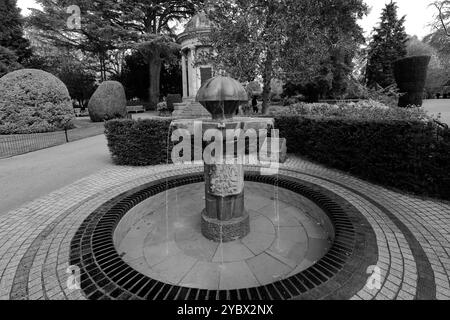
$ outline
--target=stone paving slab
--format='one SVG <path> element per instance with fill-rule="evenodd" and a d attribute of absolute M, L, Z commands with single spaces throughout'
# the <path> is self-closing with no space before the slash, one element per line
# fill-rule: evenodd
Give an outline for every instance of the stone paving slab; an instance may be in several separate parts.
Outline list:
<path fill-rule="evenodd" d="M 178 174 L 193 174 L 203 171 L 201 166 L 161 166 L 136 168 L 108 165 L 101 171 L 25 205 L 0 217 L 0 299 L 69 299 L 78 300 L 86 299 L 85 293 L 67 285 L 71 275 L 69 265 L 70 243 L 79 227 L 92 211 L 111 199 L 131 189 L 152 181 L 160 180 Z M 281 169 L 282 173 L 323 187 L 348 201 L 367 219 L 376 236 L 378 267 L 381 274 L 381 290 L 365 286 L 352 299 L 358 300 L 385 299 L 409 300 L 414 299 L 450 299 L 450 204 L 430 199 L 423 199 L 385 189 L 337 171 L 328 169 L 296 157 L 290 157 Z M 355 274 L 351 276 L 367 280 L 371 274 Z M 335 283 L 337 292 L 339 279 L 334 279 Z M 258 281 L 247 277 L 246 281 Z M 262 208 L 268 204 L 262 203 Z"/>

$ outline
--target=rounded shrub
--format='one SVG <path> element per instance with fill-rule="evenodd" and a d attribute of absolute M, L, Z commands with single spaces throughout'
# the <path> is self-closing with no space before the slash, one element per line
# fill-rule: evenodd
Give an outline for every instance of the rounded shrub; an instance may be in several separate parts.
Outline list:
<path fill-rule="evenodd" d="M 427 73 L 428 67 L 431 57 L 429 56 L 413 56 L 397 60 L 394 64 L 394 74 L 399 90 L 402 95 L 399 99 L 399 107 L 409 107 L 413 106 L 422 107 L 425 84 L 427 79 Z"/>
<path fill-rule="evenodd" d="M 0 79 L 0 134 L 18 134 L 35 133 L 56 131 L 72 127 L 72 121 L 74 118 L 74 113 L 69 93 L 63 82 L 51 74 L 41 70 L 31 69 L 22 69 L 7 74 Z"/>
<path fill-rule="evenodd" d="M 127 115 L 127 102 L 124 88 L 123 88 L 122 84 L 116 81 L 104 81 L 98 88 L 92 96 L 89 102 L 88 107 L 90 117 L 93 122 L 99 122 L 119 118 L 125 118 Z"/>

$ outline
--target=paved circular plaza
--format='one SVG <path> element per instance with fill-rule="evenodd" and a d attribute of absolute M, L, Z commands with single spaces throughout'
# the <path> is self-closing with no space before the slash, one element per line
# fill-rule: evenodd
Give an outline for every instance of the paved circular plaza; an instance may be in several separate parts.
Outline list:
<path fill-rule="evenodd" d="M 304 272 L 326 280 L 302 298 L 391 299 L 450 299 L 449 275 L 450 269 L 450 205 L 434 200 L 422 199 L 391 191 L 292 156 L 280 170 L 280 174 L 319 188 L 330 197 L 339 200 L 342 207 L 356 211 L 361 218 L 355 228 L 354 248 L 339 276 L 327 276 L 327 270 L 307 266 L 322 257 L 309 255 L 314 244 L 299 238 L 301 234 L 311 234 L 308 238 L 327 241 L 322 227 L 296 206 L 291 206 L 282 199 L 283 195 L 290 199 L 294 196 L 281 188 L 279 194 L 280 208 L 278 222 L 268 209 L 275 199 L 264 195 L 273 192 L 273 187 L 267 185 L 265 190 L 252 190 L 247 200 L 252 219 L 253 228 L 263 230 L 259 239 L 244 239 L 227 247 L 214 244 L 207 250 L 198 250 L 206 244 L 199 240 L 194 218 L 174 221 L 167 234 L 166 212 L 177 212 L 175 208 L 158 207 L 155 200 L 152 219 L 141 218 L 127 223 L 120 222 L 114 238 L 118 256 L 136 270 L 150 277 L 159 271 L 160 281 L 199 288 L 238 289 L 226 276 L 227 272 L 218 273 L 215 282 L 200 282 L 197 275 L 202 273 L 202 264 L 213 263 L 220 265 L 238 263 L 252 273 L 244 278 L 249 282 L 238 287 L 247 288 L 267 285 L 269 276 L 284 280 L 266 292 L 273 298 L 286 296 L 297 298 L 296 287 L 288 277 L 296 272 L 294 268 L 307 268 Z M 116 296 L 113 290 L 101 287 L 97 281 L 97 290 L 91 294 L 86 290 L 79 290 L 70 285 L 73 268 L 69 268 L 74 237 L 93 213 L 113 199 L 143 185 L 180 175 L 199 175 L 204 168 L 197 166 L 162 166 L 139 168 L 122 167 L 110 165 L 99 172 L 3 215 L 0 219 L 0 299 L 92 299 L 97 298 L 110 299 L 118 298 L 127 299 L 140 298 L 129 293 Z M 165 197 L 186 199 L 186 193 L 201 194 L 201 183 L 180 187 L 166 195 L 151 195 L 163 202 Z M 186 264 L 176 260 L 181 256 L 190 260 L 195 271 L 164 274 L 164 263 L 171 265 Z M 192 290 L 181 295 L 182 289 L 155 296 L 159 299 L 187 297 L 195 299 L 200 298 L 200 291 L 194 295 Z M 283 252 L 294 252 L 302 257 L 277 255 L 276 234 L 292 245 Z M 266 265 L 273 260 L 281 266 L 293 266 L 288 271 L 269 274 L 259 267 Z M 379 271 L 380 288 L 365 284 L 374 271 Z M 203 203 L 197 199 L 189 204 L 192 211 L 184 212 L 188 216 L 194 216 Z M 260 290 L 256 296 L 249 290 L 238 293 L 240 298 L 262 298 Z M 134 251 L 127 243 L 133 236 L 141 245 Z M 170 248 L 181 254 L 170 262 Z M 143 206 L 145 202 L 137 202 L 127 215 Z M 161 232 L 149 233 L 147 228 L 158 226 Z M 248 188 L 258 189 L 261 185 L 248 182 Z M 268 259 L 261 263 L 248 261 L 261 257 Z M 312 202 L 309 209 L 318 210 Z M 285 228 L 286 233 L 278 232 L 279 228 Z M 229 293 L 224 299 L 234 298 Z M 298 218 L 289 221 L 292 214 Z M 158 259 L 157 254 L 167 253 Z M 173 206 L 178 201 L 168 201 Z M 222 296 L 210 296 L 211 300 Z"/>

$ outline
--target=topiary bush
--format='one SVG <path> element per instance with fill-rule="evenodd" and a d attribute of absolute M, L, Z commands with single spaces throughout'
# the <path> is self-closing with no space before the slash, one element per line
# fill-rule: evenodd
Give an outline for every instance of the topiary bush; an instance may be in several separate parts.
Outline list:
<path fill-rule="evenodd" d="M 89 102 L 88 107 L 90 117 L 93 122 L 100 122 L 117 118 L 127 118 L 127 102 L 124 88 L 123 88 L 122 84 L 116 81 L 105 81 L 100 85 L 92 96 Z"/>
<path fill-rule="evenodd" d="M 17 134 L 36 133 L 56 131 L 74 127 L 71 121 L 75 118 L 70 96 L 68 91 L 63 82 L 51 74 L 40 70 L 32 69 L 22 69 L 7 74 L 0 79 L 0 134 Z"/>
<path fill-rule="evenodd" d="M 399 99 L 399 107 L 409 107 L 413 106 L 420 107 L 422 106 L 428 67 L 431 57 L 429 56 L 413 56 L 397 60 L 394 64 L 394 75 L 399 89 L 402 94 Z"/>

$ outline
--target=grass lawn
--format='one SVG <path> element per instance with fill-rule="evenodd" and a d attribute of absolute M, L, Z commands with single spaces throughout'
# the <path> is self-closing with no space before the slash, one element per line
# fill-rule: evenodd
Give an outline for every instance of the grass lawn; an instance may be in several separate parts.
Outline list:
<path fill-rule="evenodd" d="M 74 121 L 75 127 L 74 129 L 68 131 L 69 141 L 74 141 L 94 136 L 99 135 L 104 133 L 104 122 L 94 123 L 92 122 L 89 117 L 84 117 L 82 118 L 78 118 Z"/>

